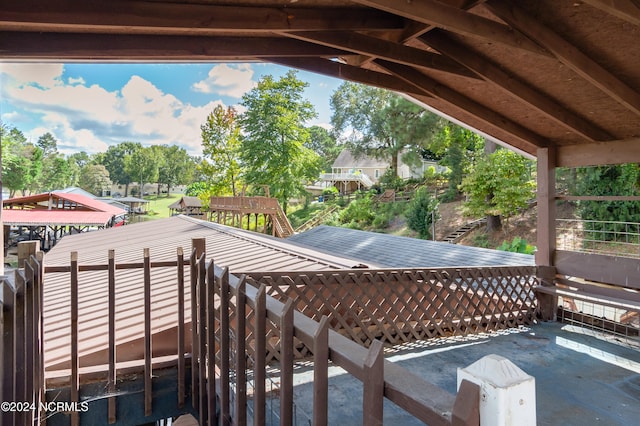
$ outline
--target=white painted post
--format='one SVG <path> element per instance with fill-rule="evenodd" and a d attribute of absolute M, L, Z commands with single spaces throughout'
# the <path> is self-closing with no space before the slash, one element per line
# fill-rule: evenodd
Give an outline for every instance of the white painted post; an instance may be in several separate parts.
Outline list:
<path fill-rule="evenodd" d="M 480 426 L 536 426 L 536 420 L 535 381 L 534 377 L 530 376 L 506 358 L 493 354 L 484 357 L 465 368 L 457 368 L 457 383 L 458 389 L 463 379 L 468 380 L 480 386 Z"/>

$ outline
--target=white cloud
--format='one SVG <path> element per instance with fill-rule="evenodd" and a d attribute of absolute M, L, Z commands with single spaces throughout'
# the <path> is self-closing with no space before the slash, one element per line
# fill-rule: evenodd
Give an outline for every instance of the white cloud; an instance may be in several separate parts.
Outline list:
<path fill-rule="evenodd" d="M 71 85 L 79 84 L 82 85 L 86 84 L 86 81 L 81 77 L 75 78 L 71 77 L 68 79 L 68 83 Z"/>
<path fill-rule="evenodd" d="M 0 63 L 0 74 L 6 74 L 1 79 L 5 79 L 5 76 L 17 86 L 32 85 L 36 85 L 45 88 L 50 88 L 63 83 L 61 79 L 63 68 L 63 64 L 28 64 Z"/>
<path fill-rule="evenodd" d="M 92 153 L 104 151 L 108 146 L 125 141 L 139 142 L 144 145 L 165 144 L 176 144 L 182 146 L 196 156 L 201 153 L 200 125 L 205 122 L 207 116 L 220 101 L 212 101 L 202 106 L 194 106 L 164 92 L 150 82 L 138 76 L 132 76 L 120 90 L 109 91 L 97 85 L 87 86 L 83 79 L 69 79 L 67 85 L 61 80 L 62 67 L 57 74 L 50 72 L 48 78 L 43 78 L 41 72 L 37 84 L 24 77 L 19 84 L 13 75 L 23 75 L 16 66 L 10 72 L 12 83 L 0 86 L 1 96 L 16 109 L 3 114 L 3 120 L 26 114 L 36 118 L 39 123 L 37 128 L 24 133 L 34 141 L 47 131 L 57 139 L 60 151 L 67 154 L 82 150 Z"/>
<path fill-rule="evenodd" d="M 193 84 L 192 89 L 198 92 L 207 93 L 217 93 L 238 98 L 242 97 L 242 95 L 256 86 L 256 82 L 252 80 L 254 72 L 250 64 L 220 64 L 212 67 L 208 74 L 207 78 Z"/>

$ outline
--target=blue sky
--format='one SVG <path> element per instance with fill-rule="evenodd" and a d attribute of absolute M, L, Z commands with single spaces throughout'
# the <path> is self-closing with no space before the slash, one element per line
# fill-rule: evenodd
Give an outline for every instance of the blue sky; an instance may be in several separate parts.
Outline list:
<path fill-rule="evenodd" d="M 242 111 L 239 105 L 242 95 L 253 88 L 262 76 L 271 75 L 277 78 L 286 73 L 288 68 L 276 65 L 259 63 L 138 64 L 24 64 L 2 63 L 0 67 L 0 117 L 5 124 L 18 128 L 34 143 L 43 133 L 50 132 L 58 141 L 59 150 L 66 154 L 81 151 L 92 153 L 104 151 L 108 146 L 124 141 L 135 141 L 147 146 L 155 144 L 178 144 L 194 155 L 200 154 L 200 125 L 216 105 L 233 106 Z M 313 104 L 318 116 L 307 124 L 329 126 L 331 113 L 329 103 L 330 96 L 343 81 L 299 70 L 298 78 L 309 83 L 304 96 Z"/>

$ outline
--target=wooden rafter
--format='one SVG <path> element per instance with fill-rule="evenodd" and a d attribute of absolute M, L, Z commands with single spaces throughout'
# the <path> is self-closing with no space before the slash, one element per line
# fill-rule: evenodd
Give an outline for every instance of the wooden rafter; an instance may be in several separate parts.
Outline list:
<path fill-rule="evenodd" d="M 500 23 L 449 5 L 433 0 L 417 0 L 410 2 L 391 0 L 354 0 L 354 2 L 396 14 L 412 20 L 439 27 L 452 32 L 475 38 L 479 38 L 493 42 L 497 42 L 543 55 L 550 54 L 542 48 L 521 34 Z"/>
<path fill-rule="evenodd" d="M 610 14 L 627 21 L 635 25 L 640 25 L 640 5 L 637 1 L 631 0 L 583 0 L 583 2 L 597 8 L 605 11 Z"/>
<path fill-rule="evenodd" d="M 316 58 L 288 58 L 270 57 L 270 62 L 276 63 L 282 65 L 304 70 L 336 78 L 348 80 L 381 88 L 385 88 L 390 90 L 414 94 L 418 93 L 423 95 L 423 91 L 416 88 L 415 87 L 392 75 L 371 70 L 361 68 L 326 59 Z"/>
<path fill-rule="evenodd" d="M 169 56 L 174 60 L 232 60 L 253 58 L 257 60 L 261 58 L 294 56 L 299 57 L 335 57 L 347 53 L 341 50 L 293 39 L 286 39 L 271 37 L 204 37 L 182 36 L 127 35 L 105 34 L 86 34 L 81 37 L 73 34 L 57 34 L 53 37 L 47 33 L 0 32 L 0 52 L 4 58 L 19 59 L 27 59 L 31 58 L 112 60 L 125 59 L 165 60 Z"/>
<path fill-rule="evenodd" d="M 375 60 L 376 64 L 387 70 L 408 83 L 412 84 L 429 95 L 437 98 L 457 108 L 467 112 L 491 127 L 498 128 L 510 135 L 519 142 L 519 148 L 527 152 L 532 152 L 541 147 L 547 146 L 548 142 L 538 135 L 487 107 L 444 85 L 413 68 L 403 65 L 381 60 Z"/>
<path fill-rule="evenodd" d="M 360 9 L 347 14 L 344 9 L 325 8 L 321 9 L 290 7 L 221 6 L 198 4 L 131 1 L 91 2 L 76 0 L 50 2 L 43 8 L 42 3 L 26 0 L 19 2 L 3 2 L 0 6 L 0 29 L 18 31 L 68 32 L 104 32 L 125 31 L 129 33 L 162 34 L 204 34 L 261 32 L 295 30 L 384 30 L 401 29 L 405 26 L 402 18 L 372 9 Z"/>
<path fill-rule="evenodd" d="M 612 74 L 588 55 L 566 40 L 554 31 L 535 19 L 511 2 L 502 0 L 494 0 L 486 3 L 487 7 L 495 14 L 510 25 L 528 36 L 551 52 L 563 63 L 586 80 L 597 87 L 630 110 L 640 115 L 640 94 L 635 90 Z"/>
<path fill-rule="evenodd" d="M 557 148 L 557 163 L 558 167 L 579 167 L 595 165 L 634 163 L 640 163 L 640 137 L 630 139 L 586 144 L 561 146 Z"/>
<path fill-rule="evenodd" d="M 444 56 L 434 53 L 373 37 L 368 36 L 353 32 L 290 32 L 285 34 L 294 38 L 365 55 L 382 58 L 397 63 L 429 69 L 433 69 L 467 77 L 478 78 L 475 74 L 469 71 L 464 67 Z"/>
<path fill-rule="evenodd" d="M 454 40 L 442 31 L 436 30 L 422 36 L 421 40 L 444 55 L 448 56 L 479 75 L 486 81 L 529 105 L 569 130 L 579 134 L 592 141 L 611 140 L 612 136 L 589 121 L 573 113 L 539 90 L 532 87 L 517 77 L 505 71 L 490 60 L 475 52 L 469 47 Z"/>

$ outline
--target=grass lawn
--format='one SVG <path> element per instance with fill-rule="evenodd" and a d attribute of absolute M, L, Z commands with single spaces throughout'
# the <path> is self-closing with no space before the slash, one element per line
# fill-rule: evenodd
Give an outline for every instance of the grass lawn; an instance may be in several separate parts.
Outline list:
<path fill-rule="evenodd" d="M 148 215 L 145 216 L 151 219 L 155 219 L 166 218 L 170 217 L 170 211 L 168 206 L 181 198 L 182 194 L 169 194 L 169 197 L 165 194 L 161 194 L 160 196 L 152 195 L 143 197 L 149 201 L 148 208 Z"/>

